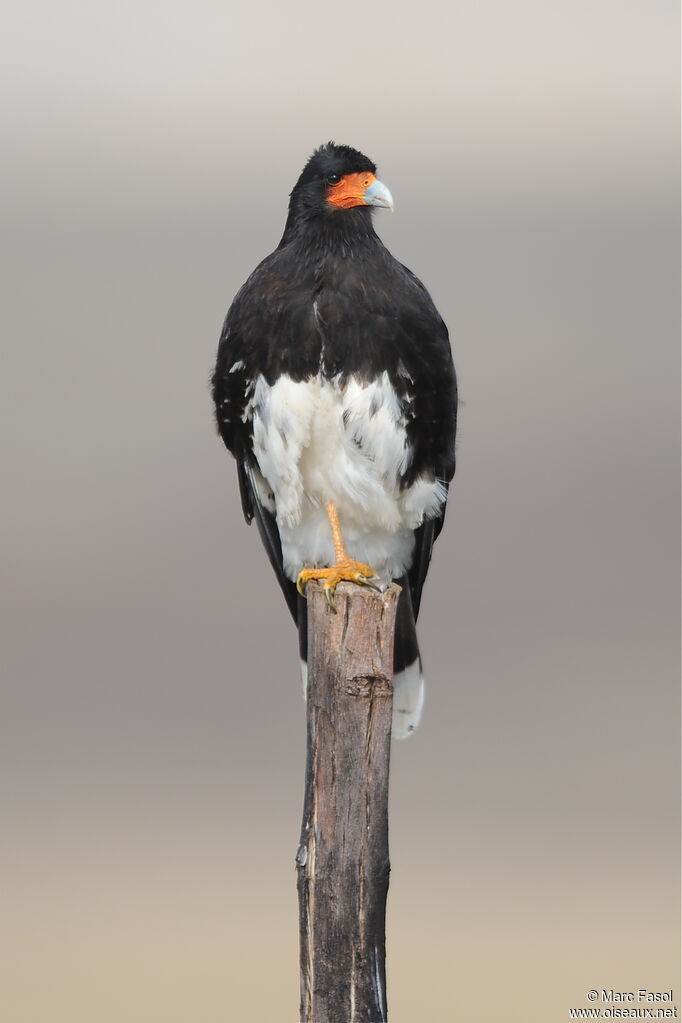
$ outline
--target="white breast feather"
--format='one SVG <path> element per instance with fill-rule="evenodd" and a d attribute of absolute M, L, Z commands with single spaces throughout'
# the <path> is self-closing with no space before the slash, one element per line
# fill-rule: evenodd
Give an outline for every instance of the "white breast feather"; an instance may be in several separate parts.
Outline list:
<path fill-rule="evenodd" d="M 284 569 L 293 580 L 304 565 L 327 564 L 334 560 L 331 537 L 324 506 L 330 500 L 337 507 L 349 552 L 359 560 L 368 562 L 384 578 L 399 577 L 409 567 L 414 543 L 413 531 L 425 518 L 436 516 L 445 497 L 445 488 L 437 481 L 421 478 L 402 492 L 399 480 L 409 466 L 411 457 L 401 405 L 386 373 L 367 385 L 352 377 L 342 385 L 338 377 L 329 381 L 319 375 L 297 383 L 284 374 L 271 386 L 259 376 L 244 417 L 252 416 L 254 453 L 266 485 L 257 490 L 274 494 L 275 512 L 282 541 Z"/>
<path fill-rule="evenodd" d="M 253 417 L 253 446 L 260 470 L 274 496 L 278 523 L 294 523 L 300 520 L 303 504 L 304 491 L 300 468 L 303 452 L 310 444 L 317 389 L 311 381 L 295 382 L 287 375 L 283 375 L 270 387 L 261 375 L 256 380 L 253 397 L 250 403 Z"/>

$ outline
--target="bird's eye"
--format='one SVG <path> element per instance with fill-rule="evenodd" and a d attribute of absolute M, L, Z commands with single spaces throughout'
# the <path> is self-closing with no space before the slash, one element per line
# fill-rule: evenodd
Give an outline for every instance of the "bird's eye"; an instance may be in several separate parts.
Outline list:
<path fill-rule="evenodd" d="M 334 185 L 338 184 L 341 180 L 341 176 L 337 174 L 328 175 L 326 180 L 329 185 Z"/>

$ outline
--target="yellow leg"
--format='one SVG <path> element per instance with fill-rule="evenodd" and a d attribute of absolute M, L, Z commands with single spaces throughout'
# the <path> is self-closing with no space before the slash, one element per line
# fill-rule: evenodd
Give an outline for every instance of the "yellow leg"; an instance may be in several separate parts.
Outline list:
<path fill-rule="evenodd" d="M 320 569 L 310 568 L 304 568 L 299 574 L 297 581 L 297 590 L 304 595 L 305 587 L 308 582 L 313 579 L 324 579 L 323 587 L 326 597 L 330 601 L 336 587 L 340 581 L 351 581 L 364 585 L 376 586 L 379 577 L 371 566 L 356 561 L 350 557 L 345 547 L 340 523 L 337 510 L 333 503 L 328 502 L 326 508 L 331 530 L 335 554 L 335 564 L 329 567 Z"/>
<path fill-rule="evenodd" d="M 349 557 L 344 544 L 342 532 L 337 510 L 335 506 L 332 502 L 327 502 L 326 506 L 326 510 L 330 524 L 335 553 L 336 563 L 348 560 Z"/>

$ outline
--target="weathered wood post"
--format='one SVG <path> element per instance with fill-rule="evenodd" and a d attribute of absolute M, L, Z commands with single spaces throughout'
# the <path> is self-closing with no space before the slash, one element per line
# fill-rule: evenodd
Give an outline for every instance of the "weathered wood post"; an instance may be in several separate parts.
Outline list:
<path fill-rule="evenodd" d="M 399 587 L 393 584 L 383 593 L 348 583 L 339 584 L 330 607 L 318 582 L 308 584 L 308 660 L 306 781 L 301 838 L 296 858 L 300 929 L 301 1022 L 306 1023 L 384 1023 L 387 1019 L 385 963 L 385 912 L 389 878 L 388 831 L 388 789 L 392 709 L 393 642 Z"/>

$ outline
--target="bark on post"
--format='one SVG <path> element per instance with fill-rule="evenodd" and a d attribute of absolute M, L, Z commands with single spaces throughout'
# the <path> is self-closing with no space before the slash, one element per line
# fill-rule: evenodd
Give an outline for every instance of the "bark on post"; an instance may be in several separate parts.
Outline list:
<path fill-rule="evenodd" d="M 306 784 L 301 838 L 296 859 L 300 928 L 301 1020 L 305 1023 L 384 1023 L 387 1019 L 385 967 L 385 911 L 389 877 L 388 834 L 388 791 L 392 704 L 393 639 L 399 587 L 393 585 L 383 593 L 348 583 L 339 584 L 330 608 L 319 583 L 308 584 L 308 664 Z"/>

